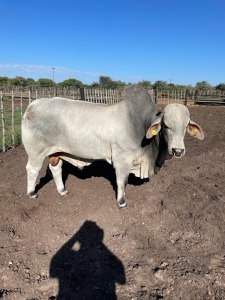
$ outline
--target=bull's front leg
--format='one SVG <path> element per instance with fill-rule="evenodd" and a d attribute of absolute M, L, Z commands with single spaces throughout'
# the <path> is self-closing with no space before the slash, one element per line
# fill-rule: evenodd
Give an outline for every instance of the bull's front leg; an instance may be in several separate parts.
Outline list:
<path fill-rule="evenodd" d="M 127 206 L 125 196 L 125 189 L 126 185 L 127 185 L 130 168 L 130 164 L 124 164 L 124 162 L 120 164 L 114 164 L 116 174 L 117 190 L 117 201 L 119 205 L 120 208 L 126 207 Z"/>

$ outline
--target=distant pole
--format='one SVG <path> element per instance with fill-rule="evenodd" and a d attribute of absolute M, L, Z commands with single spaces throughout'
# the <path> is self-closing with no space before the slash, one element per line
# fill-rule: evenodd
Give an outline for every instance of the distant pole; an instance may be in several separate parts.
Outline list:
<path fill-rule="evenodd" d="M 55 76 L 54 72 L 56 68 L 54 67 L 52 67 L 53 73 L 53 89 L 55 86 L 54 93 L 54 97 L 58 96 L 57 95 L 57 87 L 55 85 L 54 74 Z"/>
<path fill-rule="evenodd" d="M 54 67 L 52 67 L 53 73 L 53 83 L 55 83 L 54 78 L 54 72 L 56 68 Z"/>

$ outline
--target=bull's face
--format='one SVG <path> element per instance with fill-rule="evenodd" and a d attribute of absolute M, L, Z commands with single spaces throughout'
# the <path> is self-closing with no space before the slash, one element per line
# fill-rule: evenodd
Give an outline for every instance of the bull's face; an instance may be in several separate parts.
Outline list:
<path fill-rule="evenodd" d="M 176 157 L 180 157 L 185 154 L 185 150 L 184 139 L 186 131 L 192 136 L 202 140 L 204 137 L 204 133 L 199 125 L 194 122 L 190 120 L 190 115 L 189 111 L 186 106 L 179 104 L 170 104 L 165 107 L 164 111 L 151 125 L 146 134 L 146 138 L 150 138 L 153 136 L 158 134 L 161 129 L 161 131 L 164 139 L 168 147 L 168 153 Z"/>

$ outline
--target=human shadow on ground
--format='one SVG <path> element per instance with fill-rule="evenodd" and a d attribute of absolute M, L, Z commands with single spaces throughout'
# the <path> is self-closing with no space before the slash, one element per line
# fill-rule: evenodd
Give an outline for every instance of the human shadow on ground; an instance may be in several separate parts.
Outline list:
<path fill-rule="evenodd" d="M 116 283 L 123 285 L 126 281 L 124 269 L 122 262 L 104 245 L 103 240 L 104 232 L 94 221 L 85 221 L 78 231 L 61 247 L 53 257 L 50 264 L 50 277 L 59 279 L 59 292 L 56 298 L 58 300 L 116 300 L 117 298 L 115 290 Z"/>

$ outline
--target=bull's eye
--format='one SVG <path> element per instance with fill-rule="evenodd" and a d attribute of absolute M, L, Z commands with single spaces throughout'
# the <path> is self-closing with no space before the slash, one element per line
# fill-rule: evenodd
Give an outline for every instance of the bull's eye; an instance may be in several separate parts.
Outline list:
<path fill-rule="evenodd" d="M 164 124 L 164 127 L 167 129 L 169 129 L 169 127 Z"/>

